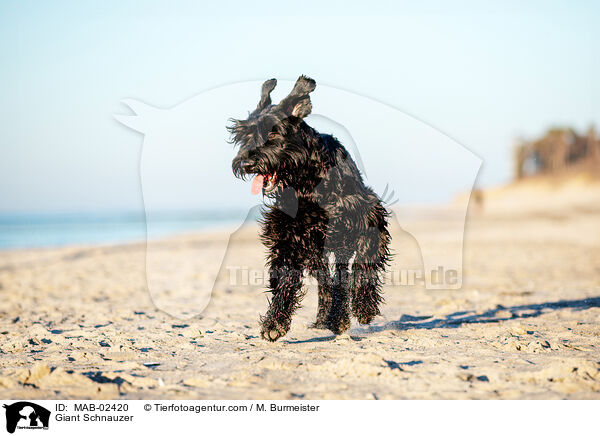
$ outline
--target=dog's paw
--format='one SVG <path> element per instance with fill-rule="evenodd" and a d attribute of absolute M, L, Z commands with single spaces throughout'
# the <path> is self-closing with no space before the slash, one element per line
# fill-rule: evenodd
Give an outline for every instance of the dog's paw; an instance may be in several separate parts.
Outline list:
<path fill-rule="evenodd" d="M 349 329 L 351 323 L 349 317 L 345 316 L 338 319 L 332 320 L 328 320 L 327 324 L 327 328 L 331 331 L 336 335 L 340 335 Z"/>
<path fill-rule="evenodd" d="M 362 325 L 366 325 L 370 324 L 374 317 L 374 315 L 364 315 L 364 314 L 357 317 L 358 322 Z"/>
<path fill-rule="evenodd" d="M 354 314 L 358 320 L 359 324 L 364 325 L 370 324 L 375 317 L 375 316 L 380 315 L 379 309 L 375 307 L 376 308 L 363 308 L 357 312 L 356 309 Z"/>
<path fill-rule="evenodd" d="M 273 342 L 286 335 L 289 327 L 281 324 L 274 320 L 269 318 L 264 318 L 261 323 L 262 324 L 261 331 L 261 337 L 268 341 Z"/>

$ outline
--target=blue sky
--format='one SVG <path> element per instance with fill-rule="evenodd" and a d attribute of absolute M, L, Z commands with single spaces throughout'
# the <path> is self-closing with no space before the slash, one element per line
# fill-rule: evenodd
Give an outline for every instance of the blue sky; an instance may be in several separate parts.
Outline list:
<path fill-rule="evenodd" d="M 477 184 L 487 187 L 510 180 L 512 142 L 516 136 L 535 136 L 551 125 L 569 125 L 583 130 L 593 123 L 600 126 L 600 72 L 598 54 L 600 7 L 596 2 L 385 2 L 365 7 L 363 2 L 326 2 L 276 3 L 228 2 L 206 6 L 191 2 L 13 2 L 0 4 L 0 118 L 0 211 L 63 211 L 138 210 L 142 205 L 138 170 L 142 136 L 118 124 L 111 115 L 125 110 L 119 101 L 128 96 L 159 107 L 171 107 L 202 92 L 224 84 L 275 77 L 292 80 L 302 73 L 312 76 L 319 83 L 351 91 L 391 105 L 430 124 L 472 150 L 485 161 Z"/>

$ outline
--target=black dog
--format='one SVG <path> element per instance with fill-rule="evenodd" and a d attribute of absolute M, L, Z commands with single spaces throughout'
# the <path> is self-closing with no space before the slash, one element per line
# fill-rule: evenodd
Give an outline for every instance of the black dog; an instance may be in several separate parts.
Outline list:
<path fill-rule="evenodd" d="M 231 120 L 233 124 L 228 128 L 232 135 L 232 142 L 240 146 L 239 151 L 231 164 L 236 177 L 255 175 L 253 188 L 262 189 L 263 195 L 271 200 L 264 213 L 261 237 L 269 253 L 271 303 L 266 315 L 261 318 L 261 336 L 272 342 L 287 334 L 293 313 L 297 309 L 304 294 L 302 290 L 302 274 L 305 270 L 317 279 L 319 286 L 318 313 L 314 327 L 328 329 L 338 335 L 350 327 L 350 309 L 361 324 L 368 324 L 379 312 L 379 305 L 383 300 L 381 293 L 381 274 L 388 261 L 390 236 L 387 229 L 388 213 L 373 190 L 364 185 L 360 172 L 344 147 L 333 136 L 319 133 L 304 122 L 303 118 L 310 114 L 312 107 L 309 95 L 316 87 L 315 81 L 302 75 L 297 81 L 291 93 L 277 105 L 272 105 L 270 94 L 277 84 L 274 78 L 263 83 L 260 103 L 246 120 Z M 330 263 L 335 265 L 330 272 Z"/>

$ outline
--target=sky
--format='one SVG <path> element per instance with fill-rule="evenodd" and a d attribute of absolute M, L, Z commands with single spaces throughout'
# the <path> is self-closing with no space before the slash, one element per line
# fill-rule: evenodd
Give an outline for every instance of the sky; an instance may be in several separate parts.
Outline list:
<path fill-rule="evenodd" d="M 378 2 L 364 6 L 364 2 L 222 2 L 212 5 L 189 2 L 78 1 L 45 3 L 8 1 L 0 3 L 0 212 L 131 211 L 143 208 L 139 164 L 144 137 L 114 120 L 113 113 L 128 113 L 121 100 L 129 97 L 159 108 L 173 108 L 212 89 L 242 82 L 269 79 L 293 80 L 300 74 L 310 75 L 324 88 L 341 89 L 396 108 L 455 140 L 484 161 L 476 183 L 480 188 L 505 183 L 511 179 L 511 148 L 517 137 L 535 137 L 552 125 L 569 126 L 582 130 L 593 124 L 600 127 L 599 42 L 600 3 L 594 2 L 512 1 L 494 2 Z M 375 174 L 384 170 L 375 160 L 367 170 Z M 382 125 L 376 128 L 396 136 L 393 126 Z M 235 106 L 232 113 L 252 108 Z"/>

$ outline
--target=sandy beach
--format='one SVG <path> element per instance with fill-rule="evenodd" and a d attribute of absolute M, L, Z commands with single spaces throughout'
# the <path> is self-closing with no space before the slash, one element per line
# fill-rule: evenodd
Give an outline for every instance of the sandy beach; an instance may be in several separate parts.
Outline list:
<path fill-rule="evenodd" d="M 537 210 L 494 201 L 487 212 L 470 209 L 464 243 L 464 287 L 456 291 L 425 290 L 422 286 L 386 286 L 382 315 L 367 327 L 353 323 L 350 333 L 335 337 L 327 331 L 307 328 L 316 314 L 316 289 L 311 286 L 287 336 L 273 344 L 259 339 L 258 318 L 267 308 L 264 287 L 218 282 L 206 310 L 199 316 L 181 321 L 156 308 L 147 292 L 145 270 L 145 244 L 8 251 L 0 252 L 0 393 L 3 398 L 56 399 L 172 398 L 190 399 L 600 399 L 600 210 L 588 206 Z M 264 250 L 252 225 L 237 234 L 229 262 L 259 269 L 264 265 Z M 165 256 L 186 258 L 191 247 L 229 236 L 225 233 L 207 235 L 203 233 L 160 241 Z M 408 234 L 397 229 L 393 232 L 396 263 L 408 268 L 420 266 L 418 248 Z M 439 217 L 419 221 L 434 241 L 445 240 Z M 198 254 L 210 262 L 210 249 Z"/>

